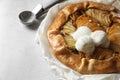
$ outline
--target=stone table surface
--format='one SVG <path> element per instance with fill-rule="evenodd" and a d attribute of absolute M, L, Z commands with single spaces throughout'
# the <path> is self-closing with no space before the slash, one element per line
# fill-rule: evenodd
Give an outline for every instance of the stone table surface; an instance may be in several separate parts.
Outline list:
<path fill-rule="evenodd" d="M 56 80 L 56 78 L 52 73 L 50 70 L 48 63 L 41 57 L 41 51 L 40 47 L 37 43 L 35 39 L 37 30 L 33 30 L 26 27 L 21 23 L 18 17 L 19 13 L 22 11 L 27 10 L 31 10 L 39 3 L 45 6 L 47 5 L 45 4 L 49 4 L 55 0 L 0 0 L 0 80 Z"/>

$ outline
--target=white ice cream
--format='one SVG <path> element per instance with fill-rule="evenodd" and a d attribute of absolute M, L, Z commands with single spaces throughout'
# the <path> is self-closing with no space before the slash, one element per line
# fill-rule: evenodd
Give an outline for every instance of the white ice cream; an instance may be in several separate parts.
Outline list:
<path fill-rule="evenodd" d="M 77 50 L 85 53 L 88 55 L 90 55 L 94 52 L 95 48 L 95 47 L 100 46 L 104 48 L 108 48 L 110 43 L 110 42 L 107 37 L 107 35 L 104 31 L 100 30 L 95 31 L 93 32 L 86 26 L 80 26 L 75 32 L 70 35 L 76 40 L 75 47 Z"/>
<path fill-rule="evenodd" d="M 98 46 L 102 44 L 106 38 L 106 33 L 105 32 L 101 30 L 97 30 L 97 31 L 91 33 L 91 37 L 93 40 L 96 46 Z"/>
<path fill-rule="evenodd" d="M 96 46 L 102 46 L 103 48 L 107 48 L 109 45 L 110 41 L 108 40 L 106 32 L 105 32 L 101 30 L 97 30 L 97 31 L 91 33 L 91 37 L 93 40 Z"/>
<path fill-rule="evenodd" d="M 70 35 L 76 40 L 81 37 L 86 35 L 90 35 L 92 31 L 86 26 L 80 26 L 75 32 Z"/>
<path fill-rule="evenodd" d="M 91 55 L 93 52 L 95 48 L 94 43 L 91 37 L 89 36 L 85 36 L 78 38 L 78 40 L 76 42 L 75 46 L 78 51 L 81 51 L 87 54 L 87 55 Z"/>

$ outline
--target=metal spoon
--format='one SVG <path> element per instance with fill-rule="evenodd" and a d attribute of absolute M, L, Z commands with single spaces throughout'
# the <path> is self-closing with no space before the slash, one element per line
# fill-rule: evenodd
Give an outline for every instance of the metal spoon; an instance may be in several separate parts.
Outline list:
<path fill-rule="evenodd" d="M 34 24 L 38 24 L 39 22 L 38 18 L 48 11 L 50 7 L 51 7 L 57 3 L 59 3 L 64 1 L 66 0 L 58 0 L 49 5 L 43 8 L 43 6 L 39 4 L 31 11 L 24 11 L 19 14 L 19 18 L 22 23 L 28 26 Z"/>
<path fill-rule="evenodd" d="M 32 11 L 24 11 L 19 14 L 19 18 L 22 23 L 28 26 L 33 24 L 34 23 L 39 21 L 37 19 L 36 16 L 38 13 L 38 12 L 42 10 L 42 5 L 38 4 Z"/>

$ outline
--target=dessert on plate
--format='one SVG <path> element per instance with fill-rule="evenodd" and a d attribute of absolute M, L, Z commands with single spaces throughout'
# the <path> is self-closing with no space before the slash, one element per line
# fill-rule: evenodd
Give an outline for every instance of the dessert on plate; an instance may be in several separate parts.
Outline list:
<path fill-rule="evenodd" d="M 118 12 L 118 11 L 115 7 L 101 3 L 86 1 L 87 2 L 82 2 L 71 4 L 70 4 L 58 12 L 58 13 L 53 20 L 47 31 L 47 37 L 52 51 L 55 57 L 61 62 L 72 69 L 82 74 L 101 74 L 112 73 L 116 73 L 120 72 L 120 18 Z"/>

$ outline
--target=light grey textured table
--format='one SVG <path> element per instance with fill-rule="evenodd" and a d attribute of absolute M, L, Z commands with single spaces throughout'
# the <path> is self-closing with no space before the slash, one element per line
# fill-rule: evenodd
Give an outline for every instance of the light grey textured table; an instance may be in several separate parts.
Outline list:
<path fill-rule="evenodd" d="M 0 0 L 0 80 L 56 80 L 55 76 L 50 71 L 49 66 L 45 60 L 41 57 L 41 50 L 39 46 L 36 42 L 35 40 L 36 32 L 38 30 L 32 30 L 27 28 L 21 23 L 20 22 L 18 18 L 18 14 L 22 11 L 27 10 L 31 10 L 39 3 L 45 5 L 50 3 L 54 1 L 55 0 Z"/>

